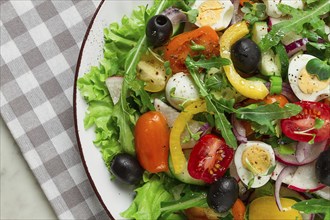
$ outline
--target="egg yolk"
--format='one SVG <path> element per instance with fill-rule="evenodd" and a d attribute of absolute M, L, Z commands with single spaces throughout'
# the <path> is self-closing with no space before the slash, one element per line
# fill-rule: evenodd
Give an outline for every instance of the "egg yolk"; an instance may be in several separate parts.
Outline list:
<path fill-rule="evenodd" d="M 217 22 L 220 18 L 220 15 L 223 8 L 223 6 L 219 1 L 215 0 L 207 0 L 200 5 L 198 9 L 199 13 L 197 20 L 200 24 L 202 26 L 207 26 L 207 25 L 211 26 L 217 23 Z"/>
<path fill-rule="evenodd" d="M 269 168 L 271 164 L 271 159 L 270 155 L 268 151 L 258 146 L 253 146 L 248 148 L 243 152 L 242 157 L 242 163 L 244 167 L 245 168 L 251 171 L 252 173 L 257 174 L 262 174 L 266 172 Z"/>
<path fill-rule="evenodd" d="M 300 73 L 299 77 L 298 78 L 298 84 L 299 88 L 303 93 L 307 94 L 311 94 L 315 92 L 318 92 L 324 89 L 329 85 L 330 81 L 330 80 L 320 81 L 317 77 L 317 76 L 309 74 L 306 69 L 307 68 L 303 68 Z"/>

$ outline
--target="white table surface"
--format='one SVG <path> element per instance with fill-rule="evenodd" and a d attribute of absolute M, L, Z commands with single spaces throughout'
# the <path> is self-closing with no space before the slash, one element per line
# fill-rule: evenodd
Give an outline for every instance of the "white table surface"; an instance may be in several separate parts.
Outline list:
<path fill-rule="evenodd" d="M 0 215 L 0 219 L 40 219 L 44 220 L 53 219 L 57 219 L 57 218 L 47 199 L 42 191 L 40 186 L 37 182 L 36 179 L 32 173 L 23 157 L 19 148 L 12 137 L 2 118 L 0 116 L 0 137 L 1 157 L 0 161 L 1 165 L 0 180 L 1 180 L 0 195 L 1 200 Z"/>

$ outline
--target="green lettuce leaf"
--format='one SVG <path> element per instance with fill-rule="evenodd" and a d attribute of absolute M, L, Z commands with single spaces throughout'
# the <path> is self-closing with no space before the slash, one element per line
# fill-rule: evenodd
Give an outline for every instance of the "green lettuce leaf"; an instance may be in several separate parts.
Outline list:
<path fill-rule="evenodd" d="M 145 34 L 145 25 L 147 20 L 152 16 L 160 12 L 171 5 L 174 2 L 169 0 L 165 1 L 155 0 L 155 4 L 148 8 L 145 6 L 141 6 L 136 10 L 133 11 L 130 17 L 124 16 L 119 24 L 116 22 L 109 25 L 109 27 L 104 29 L 104 38 L 105 42 L 103 51 L 104 55 L 103 59 L 99 62 L 99 66 L 94 66 L 77 81 L 77 86 L 83 97 L 89 105 L 84 122 L 86 129 L 95 126 L 96 138 L 93 143 L 100 148 L 104 159 L 108 167 L 111 160 L 114 155 L 120 152 L 135 154 L 133 130 L 137 117 L 144 112 L 153 108 L 149 94 L 143 90 L 144 83 L 136 79 L 136 66 L 141 56 L 147 49 Z M 125 77 L 122 90 L 122 95 L 119 102 L 114 106 L 105 83 L 107 78 L 115 75 L 121 75 Z M 134 97 L 128 101 L 127 97 Z M 134 108 L 131 106 L 139 106 Z"/>
<path fill-rule="evenodd" d="M 164 178 L 156 175 L 153 175 L 147 182 L 140 187 L 136 189 L 136 195 L 132 203 L 128 209 L 121 214 L 122 217 L 130 219 L 142 220 L 151 219 L 157 219 L 161 214 L 161 203 L 163 202 L 172 200 L 173 196 L 165 189 Z"/>

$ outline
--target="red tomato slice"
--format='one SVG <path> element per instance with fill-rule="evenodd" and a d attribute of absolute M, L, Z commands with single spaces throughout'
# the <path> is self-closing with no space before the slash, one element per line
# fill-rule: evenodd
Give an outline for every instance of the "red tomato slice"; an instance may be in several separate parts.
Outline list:
<path fill-rule="evenodd" d="M 226 145 L 224 139 L 212 134 L 208 134 L 200 138 L 200 139 L 194 147 L 190 155 L 188 162 L 188 171 L 190 175 L 194 178 L 203 180 L 207 183 L 211 183 L 215 181 L 224 175 L 230 164 L 233 158 L 234 153 L 233 149 Z"/>
<path fill-rule="evenodd" d="M 164 58 L 170 62 L 171 70 L 172 68 L 173 73 L 183 72 L 187 72 L 187 69 L 185 65 L 185 61 L 188 55 L 192 56 L 200 55 L 204 55 L 207 59 L 213 56 L 220 56 L 219 42 L 219 38 L 215 30 L 208 26 L 204 26 L 189 32 L 181 33 L 183 34 L 178 35 L 171 40 L 167 46 L 165 51 Z M 196 51 L 192 50 L 191 47 L 193 42 L 196 44 L 204 46 L 206 50 Z"/>
<path fill-rule="evenodd" d="M 294 104 L 300 105 L 303 109 L 298 115 L 290 117 L 291 118 L 281 120 L 281 124 L 282 132 L 288 137 L 292 139 L 297 141 L 308 142 L 314 139 L 314 142 L 320 142 L 330 138 L 330 107 L 326 104 L 319 102 L 301 101 Z M 323 120 L 323 125 L 321 128 L 317 129 L 314 128 L 316 120 L 316 118 Z"/>

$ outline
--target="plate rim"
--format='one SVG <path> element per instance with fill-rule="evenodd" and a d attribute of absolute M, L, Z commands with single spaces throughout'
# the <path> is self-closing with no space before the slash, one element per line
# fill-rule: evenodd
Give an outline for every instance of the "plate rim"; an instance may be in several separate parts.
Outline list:
<path fill-rule="evenodd" d="M 106 0 L 101 0 L 93 15 L 89 24 L 87 28 L 82 42 L 77 61 L 77 65 L 75 71 L 74 81 L 73 92 L 73 107 L 74 125 L 76 138 L 80 156 L 85 172 L 92 187 L 92 188 L 96 195 L 104 210 L 110 219 L 115 220 L 115 219 L 111 214 L 103 200 L 102 197 L 99 192 L 89 171 L 83 152 L 82 146 L 78 129 L 77 110 L 77 82 L 79 75 L 80 68 L 83 54 L 86 43 L 95 20 L 97 16 L 105 1 Z"/>

